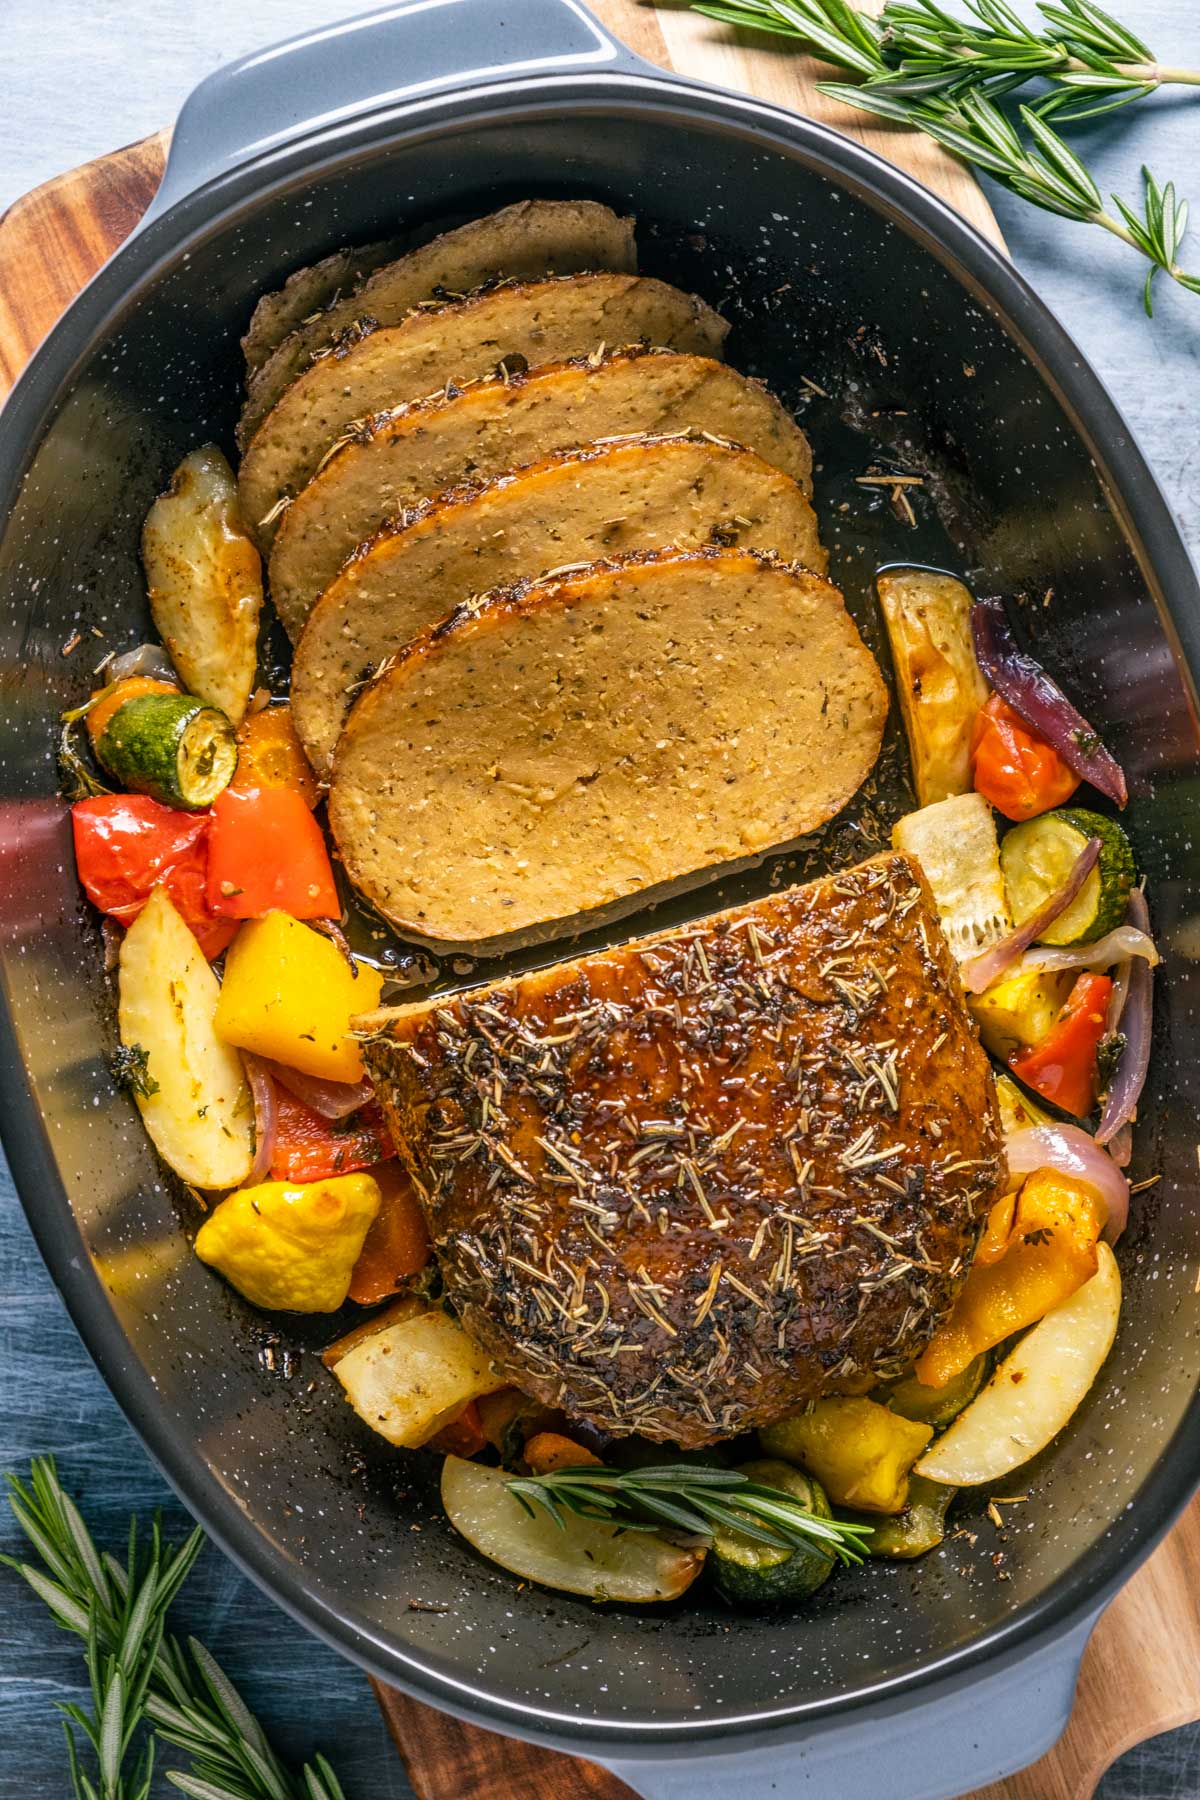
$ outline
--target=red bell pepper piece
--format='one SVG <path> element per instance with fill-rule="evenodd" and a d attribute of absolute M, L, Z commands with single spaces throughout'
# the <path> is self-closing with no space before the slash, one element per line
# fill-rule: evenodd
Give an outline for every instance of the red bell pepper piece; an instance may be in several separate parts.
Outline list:
<path fill-rule="evenodd" d="M 277 909 L 297 919 L 337 918 L 341 911 L 324 837 L 300 793 L 292 787 L 265 787 L 241 791 L 231 786 L 218 796 L 212 807 L 213 822 L 209 853 L 207 896 L 212 912 L 234 919 L 255 919 Z"/>
<path fill-rule="evenodd" d="M 1078 788 L 1080 778 L 1050 744 L 1033 732 L 1000 695 L 994 693 L 976 716 L 972 742 L 972 759 L 975 789 L 1009 820 L 1020 821 L 1035 817 L 1065 802 Z"/>
<path fill-rule="evenodd" d="M 272 1179 L 303 1183 L 366 1170 L 397 1155 L 378 1105 L 371 1103 L 343 1121 L 329 1122 L 279 1086 L 277 1090 L 277 1121 L 275 1145 L 270 1171 Z"/>
<path fill-rule="evenodd" d="M 211 818 L 207 812 L 192 813 L 170 808 L 147 796 L 116 794 L 86 798 L 71 807 L 77 871 L 88 897 L 98 909 L 127 927 L 137 917 L 155 886 L 164 885 L 170 899 L 210 960 L 219 955 L 230 942 L 237 927 L 214 915 L 206 901 L 206 881 Z"/>
<path fill-rule="evenodd" d="M 352 1274 L 347 1297 L 358 1304 L 372 1305 L 402 1290 L 409 1279 L 425 1266 L 432 1251 L 421 1203 L 407 1172 L 397 1160 L 370 1170 L 382 1190 L 382 1207 L 370 1227 Z"/>
<path fill-rule="evenodd" d="M 1041 1096 L 1078 1117 L 1091 1111 L 1095 1101 L 1098 1046 L 1105 1033 L 1107 1012 L 1112 986 L 1111 978 L 1084 972 L 1075 983 L 1055 1025 L 1041 1042 L 1027 1050 L 1014 1052 L 1008 1063 L 1014 1075 Z"/>

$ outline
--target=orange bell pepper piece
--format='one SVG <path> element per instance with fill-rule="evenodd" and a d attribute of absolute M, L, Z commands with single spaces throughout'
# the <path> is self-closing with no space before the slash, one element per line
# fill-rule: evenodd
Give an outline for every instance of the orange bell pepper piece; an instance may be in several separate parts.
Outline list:
<path fill-rule="evenodd" d="M 999 695 L 994 693 L 976 716 L 971 751 L 975 790 L 1011 821 L 1022 821 L 1041 814 L 1065 802 L 1078 789 L 1080 778 L 1049 743 L 1035 733 Z"/>
<path fill-rule="evenodd" d="M 386 1163 L 370 1170 L 382 1192 L 382 1204 L 368 1232 L 352 1274 L 348 1297 L 357 1304 L 372 1305 L 397 1292 L 428 1263 L 431 1249 L 424 1215 L 410 1177 L 399 1163 Z"/>
<path fill-rule="evenodd" d="M 993 1209 L 970 1272 L 952 1313 L 914 1365 L 918 1380 L 929 1387 L 942 1388 L 978 1355 L 1038 1320 L 1091 1278 L 1098 1266 L 1096 1245 L 1107 1214 L 1102 1197 L 1090 1185 L 1049 1168 L 1032 1173 L 1016 1196 L 1005 1196 Z"/>
<path fill-rule="evenodd" d="M 1009 1067 L 1018 1079 L 1048 1100 L 1078 1117 L 1091 1111 L 1095 1098 L 1098 1048 L 1105 1032 L 1112 982 L 1109 977 L 1086 973 L 1079 976 L 1055 1025 L 1038 1044 L 1010 1056 Z"/>
<path fill-rule="evenodd" d="M 295 729 L 290 705 L 267 707 L 245 719 L 238 732 L 239 762 L 232 786 L 239 791 L 251 788 L 289 788 L 299 792 L 310 811 L 320 799 L 320 786 Z"/>

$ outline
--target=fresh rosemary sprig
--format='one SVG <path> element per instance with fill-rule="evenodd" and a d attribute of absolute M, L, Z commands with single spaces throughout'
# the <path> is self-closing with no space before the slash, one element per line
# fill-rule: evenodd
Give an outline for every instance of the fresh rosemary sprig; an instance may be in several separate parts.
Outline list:
<path fill-rule="evenodd" d="M 715 1527 L 724 1527 L 771 1546 L 784 1549 L 817 1548 L 831 1559 L 846 1563 L 862 1562 L 863 1540 L 871 1535 L 871 1527 L 816 1516 L 783 1490 L 752 1481 L 734 1470 L 679 1463 L 620 1471 L 598 1465 L 561 1469 L 540 1476 L 512 1477 L 508 1486 L 532 1517 L 538 1504 L 560 1525 L 564 1527 L 563 1508 L 578 1515 L 635 1530 L 656 1530 L 664 1526 L 710 1541 Z"/>
<path fill-rule="evenodd" d="M 69 1767 L 76 1800 L 147 1800 L 154 1767 L 154 1735 L 137 1748 L 138 1728 L 150 1724 L 156 1737 L 187 1752 L 191 1772 L 167 1771 L 167 1781 L 194 1800 L 346 1800 L 332 1768 L 320 1755 L 294 1778 L 272 1750 L 259 1724 L 215 1660 L 192 1638 L 185 1649 L 165 1634 L 165 1616 L 204 1544 L 199 1527 L 175 1550 L 164 1544 L 155 1520 L 148 1550 L 139 1545 L 136 1520 L 131 1521 L 126 1562 L 98 1550 L 76 1506 L 60 1484 L 52 1458 L 33 1461 L 29 1485 L 6 1475 L 12 1514 L 45 1567 L 37 1568 L 0 1555 L 0 1563 L 18 1571 L 62 1627 L 83 1638 L 92 1698 L 92 1714 L 73 1704 L 62 1704 Z M 95 1776 L 83 1768 L 81 1749 L 68 1721 L 76 1726 L 95 1758 Z"/>
<path fill-rule="evenodd" d="M 1186 272 L 1177 261 L 1187 224 L 1187 204 L 1144 169 L 1144 208 L 1141 214 L 1115 195 L 1116 214 L 1108 212 L 1089 170 L 1048 124 L 1114 110 L 1169 83 L 1200 85 L 1200 72 L 1160 65 L 1145 44 L 1090 0 L 1038 0 L 1050 32 L 1027 27 L 1004 0 L 964 0 L 971 17 L 954 17 L 932 0 L 889 0 L 879 18 L 858 11 L 845 0 L 692 0 L 693 10 L 728 24 L 787 36 L 861 80 L 858 84 L 820 82 L 819 91 L 843 104 L 915 127 L 1044 211 L 1104 229 L 1150 261 L 1144 292 L 1145 311 L 1152 313 L 1152 284 L 1160 271 L 1190 292 L 1200 292 L 1200 277 Z M 1052 82 L 1050 93 L 1018 112 L 1031 140 L 1026 143 L 996 101 L 1037 76 Z"/>

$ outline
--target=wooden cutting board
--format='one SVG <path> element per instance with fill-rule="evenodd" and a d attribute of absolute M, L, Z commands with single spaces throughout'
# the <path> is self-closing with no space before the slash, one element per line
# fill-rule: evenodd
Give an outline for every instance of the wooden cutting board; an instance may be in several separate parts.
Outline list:
<path fill-rule="evenodd" d="M 1057 1747 L 1029 1770 L 963 1800 L 1089 1800 L 1110 1762 L 1144 1738 L 1200 1718 L 1200 1602 L 1194 1572 L 1200 1565 L 1200 1499 L 1119 1596 L 1097 1628 L 1085 1657 L 1073 1717 Z M 169 138 L 162 133 L 61 176 L 18 201 L 0 220 L 0 400 L 49 328 L 92 274 L 131 232 L 156 191 Z M 650 60 L 819 118 L 893 160 L 953 205 L 1003 248 L 996 221 L 972 176 L 925 138 L 834 106 L 815 91 L 824 70 L 785 45 L 753 44 L 686 10 L 655 10 L 634 0 L 590 0 L 613 32 Z M 541 1800 L 629 1800 L 630 1790 L 597 1766 L 470 1727 L 376 1682 L 376 1693 L 420 1800 L 505 1800 L 528 1795 Z"/>

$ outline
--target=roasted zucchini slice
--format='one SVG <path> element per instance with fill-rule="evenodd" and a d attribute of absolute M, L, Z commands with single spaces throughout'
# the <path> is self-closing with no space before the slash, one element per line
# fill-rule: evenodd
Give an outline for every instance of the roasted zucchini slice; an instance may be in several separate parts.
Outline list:
<path fill-rule="evenodd" d="M 1007 833 L 1000 847 L 1000 862 L 1013 919 L 1018 925 L 1031 916 L 1064 885 L 1074 865 L 1092 837 L 1101 839 L 1100 858 L 1075 899 L 1041 935 L 1038 941 L 1049 945 L 1067 945 L 1095 941 L 1122 923 L 1135 874 L 1133 854 L 1125 832 L 1114 821 L 1087 809 L 1061 809 L 1021 823 Z"/>
<path fill-rule="evenodd" d="M 976 1357 L 943 1387 L 933 1388 L 919 1381 L 914 1373 L 905 1377 L 885 1392 L 876 1395 L 901 1417 L 939 1429 L 947 1427 L 974 1397 L 986 1378 L 990 1359 L 986 1351 Z"/>
<path fill-rule="evenodd" d="M 190 810 L 206 809 L 231 781 L 237 765 L 238 753 L 235 729 L 225 715 L 194 696 L 168 692 L 136 694 L 115 711 L 95 743 L 99 762 L 126 788 L 150 796 L 169 806 Z"/>
<path fill-rule="evenodd" d="M 755 1609 L 799 1602 L 818 1590 L 834 1568 L 834 1561 L 813 1544 L 790 1551 L 761 1543 L 739 1532 L 717 1528 L 707 1560 L 707 1571 L 721 1596 L 733 1604 Z M 740 1466 L 740 1472 L 751 1480 L 784 1490 L 820 1519 L 833 1517 L 827 1498 L 819 1483 L 787 1462 L 768 1458 L 755 1460 Z"/>
<path fill-rule="evenodd" d="M 869 1556 L 892 1560 L 911 1560 L 937 1547 L 944 1539 L 946 1513 L 957 1491 L 955 1487 L 914 1475 L 910 1479 L 907 1505 L 901 1514 L 885 1518 L 863 1514 L 860 1520 L 872 1526 L 872 1535 L 865 1544 Z"/>

